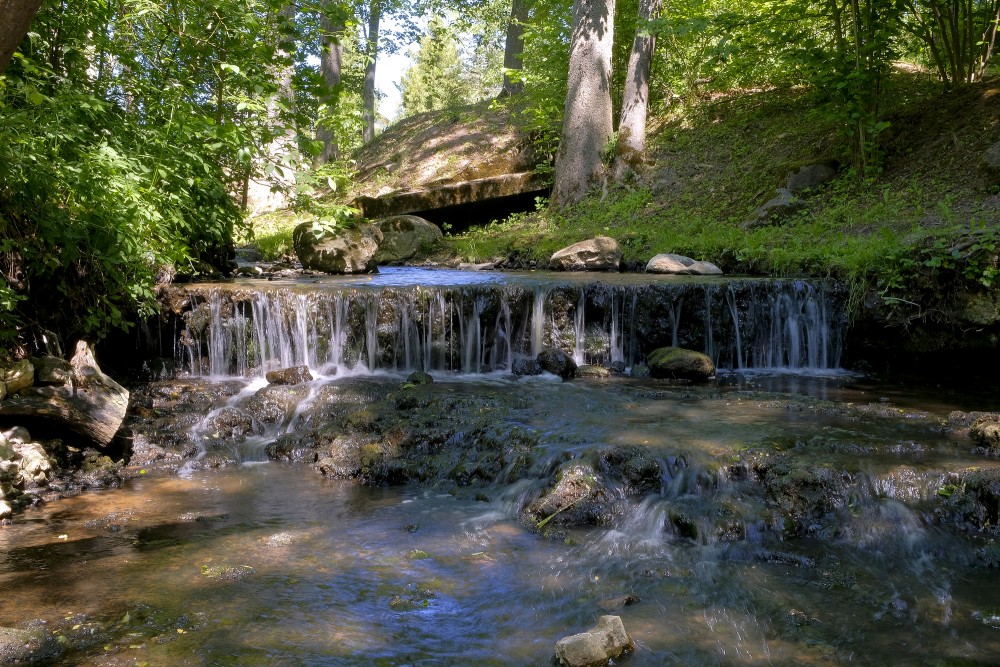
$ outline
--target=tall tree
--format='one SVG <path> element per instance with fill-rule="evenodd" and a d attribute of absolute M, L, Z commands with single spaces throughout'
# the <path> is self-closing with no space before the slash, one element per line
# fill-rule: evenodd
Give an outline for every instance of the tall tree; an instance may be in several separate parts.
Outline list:
<path fill-rule="evenodd" d="M 628 68 L 621 108 L 618 133 L 612 170 L 613 179 L 619 183 L 640 168 L 645 155 L 646 125 L 648 106 L 651 64 L 656 42 L 656 35 L 650 32 L 648 22 L 658 14 L 662 0 L 640 0 L 639 9 L 639 21 L 629 58 Z"/>
<path fill-rule="evenodd" d="M 512 72 L 521 72 L 523 65 L 524 35 L 524 27 L 528 20 L 530 7 L 528 0 L 512 0 L 511 11 L 506 34 L 504 54 L 504 74 L 501 95 L 511 96 L 520 94 L 523 90 L 524 85 L 518 76 L 511 77 Z"/>
<path fill-rule="evenodd" d="M 604 179 L 606 175 L 602 154 L 610 141 L 613 131 L 612 104 L 610 88 L 615 0 L 574 0 L 567 90 L 561 139 L 556 160 L 552 204 L 558 206 L 568 205 L 580 201 L 594 183 Z"/>
<path fill-rule="evenodd" d="M 334 130 L 330 125 L 330 117 L 339 97 L 343 66 L 343 49 L 341 38 L 344 32 L 344 22 L 336 8 L 326 7 L 321 20 L 322 37 L 321 42 L 320 67 L 324 88 L 320 95 L 320 103 L 323 111 L 317 128 L 317 140 L 323 145 L 317 159 L 317 165 L 326 164 L 339 158 L 339 149 Z M 330 18 L 337 11 L 337 19 Z"/>
<path fill-rule="evenodd" d="M 363 92 L 363 116 L 362 139 L 366 143 L 374 139 L 375 129 L 375 102 L 376 98 L 375 81 L 376 68 L 378 53 L 379 27 L 382 9 L 382 0 L 371 0 L 366 40 L 366 62 Z"/>
<path fill-rule="evenodd" d="M 41 6 L 41 0 L 0 0 L 0 42 L 0 75 L 4 72 L 21 40 L 27 32 L 31 23 Z"/>

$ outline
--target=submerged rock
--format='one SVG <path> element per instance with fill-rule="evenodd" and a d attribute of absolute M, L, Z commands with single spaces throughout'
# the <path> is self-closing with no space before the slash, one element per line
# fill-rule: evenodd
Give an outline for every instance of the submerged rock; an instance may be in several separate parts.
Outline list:
<path fill-rule="evenodd" d="M 0 665 L 27 665 L 39 663 L 56 657 L 62 652 L 58 642 L 42 627 L 23 629 L 5 627 L 0 627 Z"/>
<path fill-rule="evenodd" d="M 652 351 L 647 360 L 651 375 L 655 378 L 678 379 L 685 379 L 697 381 L 707 380 L 714 376 L 716 370 L 714 364 L 708 356 L 702 353 L 677 347 L 665 347 Z"/>
<path fill-rule="evenodd" d="M 585 364 L 576 368 L 576 376 L 584 378 L 607 378 L 611 376 L 612 372 L 608 369 L 601 366 Z"/>
<path fill-rule="evenodd" d="M 434 381 L 433 377 L 428 373 L 421 371 L 413 371 L 407 378 L 407 383 L 417 385 L 432 384 Z"/>
<path fill-rule="evenodd" d="M 617 271 L 622 258 L 622 251 L 616 240 L 609 237 L 596 237 L 564 248 L 554 253 L 550 259 L 549 268 L 553 270 L 578 271 Z"/>
<path fill-rule="evenodd" d="M 625 653 L 634 649 L 634 643 L 627 633 L 619 616 L 606 615 L 600 617 L 596 625 L 588 631 L 560 639 L 555 646 L 555 663 L 564 667 L 603 667 L 609 664 L 609 661 Z"/>

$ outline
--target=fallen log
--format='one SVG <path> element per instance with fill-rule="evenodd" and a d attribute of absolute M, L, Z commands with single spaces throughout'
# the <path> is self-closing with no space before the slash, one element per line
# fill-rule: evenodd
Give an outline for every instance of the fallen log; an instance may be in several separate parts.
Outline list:
<path fill-rule="evenodd" d="M 129 391 L 103 373 L 97 363 L 92 348 L 84 341 L 80 341 L 70 362 L 69 382 L 61 386 L 35 386 L 24 389 L 18 395 L 10 396 L 0 403 L 0 417 L 17 417 L 45 423 L 49 427 L 59 427 L 85 437 L 102 447 L 111 442 L 120 427 L 125 415 L 129 399 Z"/>

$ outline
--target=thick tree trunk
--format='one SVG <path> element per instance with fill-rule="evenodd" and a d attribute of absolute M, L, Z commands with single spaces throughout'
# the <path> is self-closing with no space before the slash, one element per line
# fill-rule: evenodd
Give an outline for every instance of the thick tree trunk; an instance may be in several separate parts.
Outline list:
<path fill-rule="evenodd" d="M 511 96 L 520 94 L 523 90 L 523 82 L 511 80 L 510 72 L 516 71 L 520 72 L 523 68 L 524 26 L 529 17 L 529 5 L 528 0 L 513 0 L 506 36 L 504 56 L 504 75 L 501 96 L 506 95 Z"/>
<path fill-rule="evenodd" d="M 370 10 L 367 40 L 365 77 L 363 92 L 363 119 L 362 136 L 363 142 L 367 143 L 374 139 L 375 131 L 375 78 L 378 49 L 379 26 L 381 11 L 381 0 L 372 0 Z"/>
<path fill-rule="evenodd" d="M 616 182 L 621 182 L 641 168 L 645 156 L 646 140 L 646 126 L 648 107 L 650 72 L 656 39 L 655 35 L 645 32 L 649 20 L 657 16 L 662 0 L 640 0 L 639 11 L 639 21 L 630 56 L 621 109 L 614 161 L 612 170 L 613 178 Z"/>
<path fill-rule="evenodd" d="M 69 431 L 84 436 L 99 446 L 104 446 L 110 443 L 120 427 L 125 415 L 129 399 L 129 392 L 101 371 L 96 362 L 91 348 L 81 340 L 70 363 L 71 379 L 67 385 L 32 387 L 21 391 L 19 396 L 9 398 L 0 404 L 0 417 L 16 417 L 30 419 L 34 422 L 44 423 L 46 427 Z"/>
<path fill-rule="evenodd" d="M 574 0 L 567 95 L 565 104 L 562 136 L 555 166 L 555 181 L 552 196 L 552 205 L 561 206 L 576 203 L 582 199 L 592 185 L 606 177 L 606 171 L 602 161 L 602 154 L 609 142 L 613 133 L 612 104 L 610 90 L 612 45 L 614 28 L 614 0 Z"/>
<path fill-rule="evenodd" d="M 339 150 L 333 129 L 323 121 L 332 115 L 332 109 L 336 104 L 339 97 L 339 88 L 342 76 L 342 55 L 343 51 L 340 39 L 345 28 L 340 20 L 335 24 L 325 15 L 321 21 L 323 33 L 320 66 L 321 73 L 324 81 L 325 89 L 320 101 L 326 107 L 317 130 L 317 140 L 323 143 L 321 152 L 317 159 L 317 165 L 323 165 L 339 158 Z"/>
<path fill-rule="evenodd" d="M 30 25 L 41 5 L 41 0 L 0 0 L 0 75 L 4 72 L 23 37 L 28 31 Z"/>

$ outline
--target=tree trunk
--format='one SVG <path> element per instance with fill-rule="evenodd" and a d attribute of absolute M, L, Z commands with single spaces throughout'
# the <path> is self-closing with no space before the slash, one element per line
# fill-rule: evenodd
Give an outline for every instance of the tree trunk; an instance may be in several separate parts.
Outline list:
<path fill-rule="evenodd" d="M 510 72 L 522 70 L 524 41 L 523 37 L 524 25 L 529 17 L 529 5 L 528 0 L 513 0 L 506 36 L 504 56 L 504 74 L 501 95 L 511 96 L 520 94 L 523 90 L 523 81 L 513 81 L 510 76 Z"/>
<path fill-rule="evenodd" d="M 370 10 L 367 42 L 365 76 L 363 92 L 363 114 L 362 141 L 367 143 L 374 139 L 375 129 L 375 78 L 378 49 L 379 26 L 381 11 L 381 0 L 372 0 Z"/>
<path fill-rule="evenodd" d="M 612 171 L 615 182 L 621 182 L 641 168 L 645 156 L 646 140 L 646 126 L 648 106 L 650 72 L 656 40 L 656 36 L 646 32 L 648 22 L 658 14 L 662 0 L 640 0 L 639 11 L 639 21 L 630 55 L 620 115 L 618 134 Z"/>
<path fill-rule="evenodd" d="M 41 5 L 41 0 L 0 0 L 0 52 L 0 75 L 4 72 L 23 37 L 28 31 L 30 25 Z"/>
<path fill-rule="evenodd" d="M 574 0 L 567 94 L 564 110 L 562 136 L 555 166 L 555 180 L 551 203 L 556 206 L 568 205 L 581 201 L 592 185 L 606 177 L 606 171 L 602 161 L 602 155 L 613 133 L 612 104 L 610 92 L 611 64 L 614 18 L 614 0 Z"/>
<path fill-rule="evenodd" d="M 342 57 L 343 51 L 340 39 L 344 30 L 343 22 L 339 18 L 335 24 L 326 15 L 321 18 L 321 26 L 323 31 L 320 67 L 325 87 L 319 102 L 327 109 L 321 115 L 316 136 L 323 145 L 321 152 L 317 159 L 317 165 L 323 165 L 339 158 L 339 149 L 334 131 L 329 124 L 329 120 L 337 103 L 342 75 Z"/>
<path fill-rule="evenodd" d="M 104 446 L 110 443 L 120 427 L 125 415 L 129 399 L 129 392 L 101 371 L 88 344 L 80 340 L 70 364 L 72 377 L 69 383 L 63 386 L 30 387 L 21 391 L 18 397 L 10 397 L 0 404 L 0 416 L 26 418 L 43 425 L 46 429 L 65 430 L 84 436 L 99 446 Z"/>

